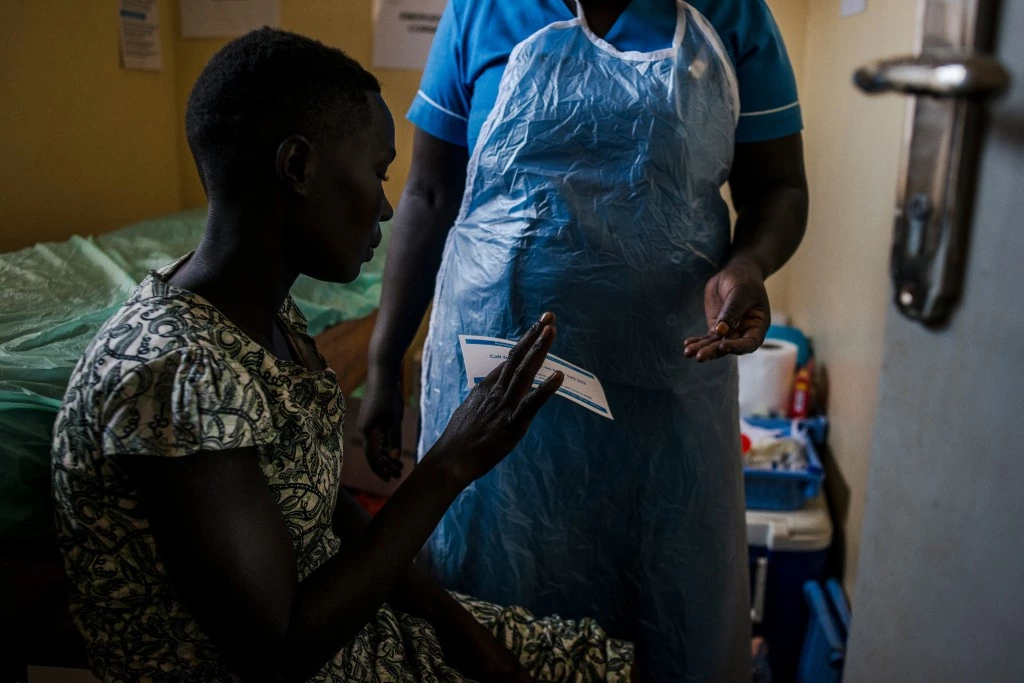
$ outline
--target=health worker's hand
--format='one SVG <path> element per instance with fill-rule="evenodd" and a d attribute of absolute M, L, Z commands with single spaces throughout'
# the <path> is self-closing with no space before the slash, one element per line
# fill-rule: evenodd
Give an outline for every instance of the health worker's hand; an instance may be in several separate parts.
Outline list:
<path fill-rule="evenodd" d="M 762 345 L 771 322 L 770 306 L 762 271 L 755 262 L 735 257 L 718 273 L 709 280 L 705 288 L 705 310 L 709 332 L 701 337 L 693 337 L 685 340 L 684 355 L 688 358 L 694 358 L 700 363 L 731 355 L 741 355 L 751 353 Z"/>
<path fill-rule="evenodd" d="M 358 425 L 363 438 L 365 457 L 373 472 L 385 482 L 401 476 L 403 465 L 400 458 L 402 446 L 401 431 L 404 407 L 400 370 L 372 366 L 368 368 L 365 396 L 361 406 Z"/>

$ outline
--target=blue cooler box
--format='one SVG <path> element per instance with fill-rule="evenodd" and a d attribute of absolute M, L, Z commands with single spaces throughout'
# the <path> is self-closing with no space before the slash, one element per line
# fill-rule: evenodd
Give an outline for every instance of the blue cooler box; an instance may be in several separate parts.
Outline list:
<path fill-rule="evenodd" d="M 750 571 L 753 632 L 767 640 L 773 683 L 791 683 L 795 678 L 810 611 L 803 595 L 803 585 L 810 580 L 825 581 L 827 553 L 832 541 L 832 526 L 823 492 L 819 492 L 803 509 L 791 511 L 750 510 L 746 511 Z"/>

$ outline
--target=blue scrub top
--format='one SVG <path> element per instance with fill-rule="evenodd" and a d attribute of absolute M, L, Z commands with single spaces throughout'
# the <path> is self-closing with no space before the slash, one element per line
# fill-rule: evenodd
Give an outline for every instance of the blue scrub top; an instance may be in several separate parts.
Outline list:
<path fill-rule="evenodd" d="M 421 130 L 448 142 L 473 148 L 486 118 L 496 102 L 500 81 L 513 47 L 551 23 L 574 17 L 562 0 L 449 0 L 435 36 L 419 91 L 409 111 L 408 119 Z M 736 134 L 736 143 L 764 141 L 795 134 L 803 128 L 794 74 L 780 32 L 764 0 L 690 0 L 690 4 L 707 18 L 721 38 L 738 78 L 741 112 Z M 676 0 L 633 0 L 604 38 L 619 51 L 653 51 L 671 46 L 676 24 Z"/>

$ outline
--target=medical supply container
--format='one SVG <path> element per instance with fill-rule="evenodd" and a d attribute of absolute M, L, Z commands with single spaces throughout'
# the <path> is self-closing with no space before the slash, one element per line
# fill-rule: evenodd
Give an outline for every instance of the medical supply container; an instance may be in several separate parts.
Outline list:
<path fill-rule="evenodd" d="M 802 591 L 806 582 L 825 579 L 827 555 L 832 539 L 832 526 L 824 493 L 820 492 L 803 509 L 792 511 L 747 511 L 748 550 L 751 582 L 751 611 L 754 634 L 764 637 L 768 644 L 773 683 L 793 683 L 810 614 Z"/>

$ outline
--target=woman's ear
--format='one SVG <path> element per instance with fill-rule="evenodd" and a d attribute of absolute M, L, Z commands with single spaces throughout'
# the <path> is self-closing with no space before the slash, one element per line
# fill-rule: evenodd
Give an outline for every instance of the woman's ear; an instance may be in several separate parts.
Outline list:
<path fill-rule="evenodd" d="M 303 197 L 307 195 L 316 166 L 316 156 L 314 147 L 306 138 L 300 135 L 293 135 L 284 140 L 278 147 L 276 159 L 276 173 L 278 178 L 285 186 Z"/>

